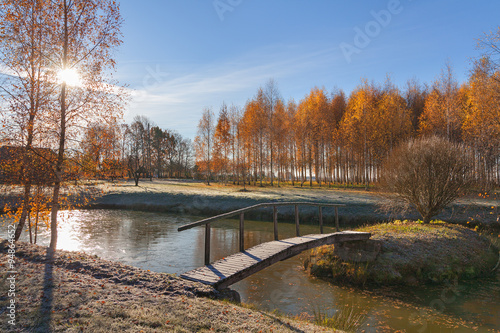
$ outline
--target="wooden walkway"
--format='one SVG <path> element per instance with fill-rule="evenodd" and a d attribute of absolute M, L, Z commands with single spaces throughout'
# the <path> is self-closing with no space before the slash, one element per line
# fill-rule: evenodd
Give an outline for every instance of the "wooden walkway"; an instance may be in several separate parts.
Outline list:
<path fill-rule="evenodd" d="M 309 235 L 264 243 L 222 259 L 207 265 L 182 274 L 181 277 L 185 279 L 209 285 L 219 289 L 225 288 L 275 263 L 297 255 L 305 250 L 314 248 L 319 246 L 349 241 L 368 240 L 372 234 L 364 232 L 345 231 L 328 234 Z"/>

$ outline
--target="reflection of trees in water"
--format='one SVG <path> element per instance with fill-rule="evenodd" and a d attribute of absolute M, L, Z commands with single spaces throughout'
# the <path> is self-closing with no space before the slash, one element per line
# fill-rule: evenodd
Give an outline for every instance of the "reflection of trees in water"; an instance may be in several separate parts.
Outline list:
<path fill-rule="evenodd" d="M 215 261 L 233 254 L 239 252 L 239 229 L 229 228 L 218 228 L 217 225 L 211 227 L 211 247 L 210 251 L 211 255 L 211 262 Z M 245 223 L 245 231 L 244 236 L 245 248 L 247 249 L 256 245 L 273 240 L 273 236 L 267 231 L 263 231 L 247 230 L 247 223 Z M 197 231 L 196 242 L 196 252 L 200 259 L 200 266 L 203 265 L 203 261 L 202 261 L 205 249 L 205 227 L 200 227 L 195 229 Z M 248 227 L 251 226 L 249 222 Z"/>

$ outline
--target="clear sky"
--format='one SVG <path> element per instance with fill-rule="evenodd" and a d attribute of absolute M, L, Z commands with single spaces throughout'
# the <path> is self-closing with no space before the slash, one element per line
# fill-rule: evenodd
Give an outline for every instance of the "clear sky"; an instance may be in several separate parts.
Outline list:
<path fill-rule="evenodd" d="M 198 121 L 204 107 L 212 107 L 216 115 L 223 101 L 229 105 L 233 103 L 242 107 L 270 78 L 274 78 L 284 99 L 301 100 L 315 85 L 330 91 L 337 87 L 349 94 L 363 78 L 383 84 L 388 73 L 401 89 L 409 78 L 416 78 L 422 83 L 432 83 L 439 75 L 447 59 L 452 64 L 458 82 L 466 82 L 472 61 L 480 52 L 476 46 L 478 37 L 500 26 L 500 0 L 478 1 L 385 0 L 381 1 L 294 0 L 121 0 L 121 12 L 124 19 L 123 44 L 116 53 L 117 67 L 116 78 L 134 90 L 133 98 L 125 113 L 127 123 L 136 115 L 145 115 L 162 128 L 175 129 L 184 136 L 194 138 Z"/>

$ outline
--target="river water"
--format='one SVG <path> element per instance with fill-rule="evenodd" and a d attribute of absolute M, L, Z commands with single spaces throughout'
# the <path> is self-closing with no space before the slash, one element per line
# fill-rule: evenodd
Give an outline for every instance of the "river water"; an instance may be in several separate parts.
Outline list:
<path fill-rule="evenodd" d="M 318 311 L 331 314 L 351 308 L 357 313 L 364 314 L 364 322 L 359 331 L 372 332 L 391 332 L 399 330 L 409 332 L 500 332 L 500 274 L 493 278 L 458 284 L 451 282 L 444 286 L 392 289 L 388 290 L 376 289 L 363 290 L 335 285 L 308 276 L 302 268 L 307 252 L 271 266 L 230 287 L 239 292 L 243 302 L 253 303 L 266 310 L 277 310 L 284 313 L 306 317 Z M 194 216 L 183 216 L 171 214 L 108 210 L 61 211 L 58 248 L 73 251 L 83 251 L 103 258 L 154 271 L 179 274 L 203 265 L 204 253 L 204 227 L 199 227 L 177 233 L 178 226 L 199 220 Z M 224 220 L 213 224 L 211 261 L 227 256 L 238 251 L 238 220 Z M 272 222 L 245 221 L 245 244 L 247 248 L 273 239 Z M 280 239 L 294 237 L 295 229 L 294 224 L 280 223 L 279 228 Z M 317 226 L 301 225 L 301 234 L 320 233 Z M 49 230 L 40 232 L 38 244 L 47 245 L 49 240 Z M 2 228 L 1 237 L 6 237 L 6 228 Z M 326 227 L 325 232 L 334 231 Z"/>

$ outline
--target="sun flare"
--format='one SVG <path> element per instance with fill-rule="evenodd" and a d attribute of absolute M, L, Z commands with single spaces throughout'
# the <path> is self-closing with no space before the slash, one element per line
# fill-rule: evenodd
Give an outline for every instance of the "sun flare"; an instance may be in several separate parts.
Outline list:
<path fill-rule="evenodd" d="M 60 83 L 64 82 L 68 85 L 73 86 L 81 86 L 82 84 L 79 73 L 74 69 L 68 68 L 70 69 L 64 69 L 58 72 L 58 79 Z"/>

